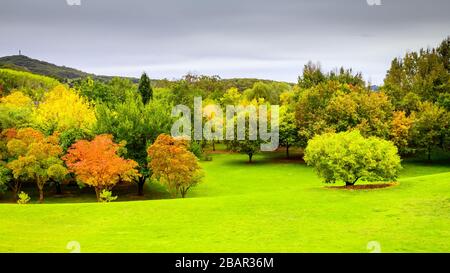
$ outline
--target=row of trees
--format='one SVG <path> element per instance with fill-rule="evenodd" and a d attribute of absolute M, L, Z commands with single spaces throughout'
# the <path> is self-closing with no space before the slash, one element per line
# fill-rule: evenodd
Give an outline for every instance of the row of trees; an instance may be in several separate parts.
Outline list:
<path fill-rule="evenodd" d="M 19 169 L 23 162 L 32 158 L 48 158 L 42 169 L 52 168 L 59 175 L 69 172 L 76 174 L 76 169 L 67 160 L 63 161 L 61 156 L 66 154 L 66 160 L 74 147 L 86 147 L 108 143 L 112 152 L 131 164 L 136 175 L 117 174 L 110 181 L 135 181 L 138 185 L 138 193 L 142 195 L 145 182 L 153 176 L 159 165 L 151 165 L 148 154 L 164 155 L 148 148 L 154 145 L 165 147 L 170 144 L 176 146 L 171 152 L 177 154 L 182 148 L 182 158 L 190 158 L 186 168 L 197 174 L 188 176 L 194 185 L 199 180 L 193 157 L 185 154 L 185 150 L 199 157 L 208 141 L 193 141 L 181 144 L 162 137 L 158 144 L 158 137 L 169 133 L 174 120 L 170 114 L 172 106 L 180 104 L 193 106 L 194 97 L 202 96 L 205 109 L 213 104 L 222 105 L 243 105 L 280 104 L 280 144 L 285 147 L 287 157 L 291 146 L 305 149 L 315 136 L 358 130 L 363 139 L 374 137 L 392 142 L 403 155 L 425 152 L 431 160 L 432 151 L 438 149 L 448 150 L 450 143 L 450 102 L 449 37 L 438 48 L 409 53 L 393 61 L 382 87 L 377 89 L 367 86 L 361 75 L 343 68 L 327 73 L 323 72 L 319 65 L 311 63 L 306 65 L 296 85 L 267 81 L 243 80 L 222 80 L 217 77 L 188 75 L 178 81 L 158 81 L 158 86 L 152 85 L 147 75 L 143 74 L 138 85 L 127 79 L 115 78 L 108 82 L 88 78 L 69 82 L 69 86 L 58 85 L 56 80 L 24 72 L 17 72 L 5 69 L 0 71 L 0 127 L 3 131 L 0 147 L 1 185 L 12 184 L 8 172 L 14 173 L 12 162 L 20 159 L 14 169 Z M 259 150 L 262 139 L 248 140 L 226 142 L 229 149 L 247 154 L 250 160 Z M 19 152 L 9 148 L 9 135 L 15 131 L 20 135 L 25 133 L 20 130 L 27 130 L 28 134 L 41 134 L 39 144 L 21 144 Z M 153 177 L 166 182 L 171 192 L 179 192 L 184 196 L 186 187 L 177 185 L 182 182 L 157 175 Z M 36 146 L 51 145 L 59 146 L 62 151 L 49 149 L 53 154 L 37 155 Z M 42 176 L 42 181 L 56 180 L 61 178 L 52 172 Z M 37 175 L 19 179 L 22 183 L 29 179 L 39 180 Z M 215 120 L 205 112 L 204 121 Z M 23 141 L 14 137 L 14 142 Z M 104 185 L 100 190 L 110 188 Z M 173 167 L 178 173 L 183 171 Z M 162 165 L 169 164 L 161 160 Z M 92 149 L 98 152 L 104 150 Z M 22 174 L 16 177 L 26 177 Z"/>
<path fill-rule="evenodd" d="M 71 179 L 70 174 L 74 174 L 77 181 L 95 189 L 97 200 L 100 200 L 100 196 L 103 190 L 110 191 L 118 182 L 131 183 L 143 175 L 138 170 L 139 165 L 136 161 L 121 157 L 126 153 L 124 149 L 125 143 L 114 143 L 112 135 L 98 135 L 92 140 L 80 140 L 71 145 L 64 157 L 57 133 L 47 137 L 39 131 L 31 128 L 24 128 L 19 130 L 11 129 L 4 130 L 1 135 L 1 140 L 3 147 L 2 159 L 6 160 L 0 166 L 0 176 L 3 188 L 10 187 L 16 199 L 24 183 L 35 183 L 39 192 L 39 201 L 44 202 L 44 186 L 50 182 L 59 184 L 64 183 Z M 146 152 L 149 157 L 148 167 L 152 169 L 152 178 L 158 180 L 167 187 L 175 198 L 179 192 L 183 198 L 190 188 L 200 182 L 202 174 L 197 158 L 188 150 L 186 141 L 175 139 L 162 133 Z"/>
<path fill-rule="evenodd" d="M 153 177 L 168 187 L 175 196 L 179 192 L 184 197 L 191 186 L 199 182 L 199 175 L 176 183 L 187 183 L 190 187 L 178 187 L 174 192 L 166 177 L 173 175 L 169 173 L 161 174 L 150 170 L 147 149 L 162 133 L 169 132 L 171 124 L 170 109 L 163 103 L 153 99 L 152 89 L 148 77 L 144 74 L 138 88 L 125 80 L 117 79 L 107 85 L 130 87 L 122 89 L 122 97 L 113 103 L 107 99 L 92 99 L 84 95 L 88 89 L 75 90 L 59 84 L 45 93 L 40 101 L 17 90 L 11 90 L 8 95 L 1 98 L 0 104 L 1 126 L 2 130 L 0 141 L 0 191 L 9 187 L 16 198 L 24 182 L 35 182 L 39 190 L 41 202 L 43 198 L 43 190 L 46 183 L 51 182 L 57 185 L 57 193 L 61 191 L 60 185 L 69 181 L 75 181 L 95 188 L 98 200 L 103 190 L 109 190 L 119 182 L 137 182 L 139 195 L 143 195 L 144 183 Z M 172 155 L 176 158 L 181 157 L 190 161 L 185 161 L 180 165 L 198 166 L 197 160 L 184 144 L 181 149 L 183 153 Z M 90 84 L 97 85 L 89 79 L 85 82 Z M 198 172 L 190 167 L 188 171 Z M 98 87 L 106 85 L 99 82 Z M 159 160 L 156 156 L 151 160 Z M 161 152 L 158 156 L 165 156 Z M 185 154 L 192 155 L 187 158 Z"/>

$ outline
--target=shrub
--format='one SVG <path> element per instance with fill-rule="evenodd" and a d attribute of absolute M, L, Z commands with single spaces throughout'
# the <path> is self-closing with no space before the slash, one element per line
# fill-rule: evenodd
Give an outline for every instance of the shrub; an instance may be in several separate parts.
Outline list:
<path fill-rule="evenodd" d="M 25 204 L 29 203 L 29 202 L 31 199 L 28 194 L 22 191 L 18 196 L 18 198 L 17 203 L 20 204 Z"/>
<path fill-rule="evenodd" d="M 99 201 L 103 203 L 108 203 L 114 201 L 119 197 L 117 196 L 112 196 L 112 192 L 104 189 L 100 194 L 99 199 L 100 199 Z"/>
<path fill-rule="evenodd" d="M 337 181 L 341 181 L 345 182 L 346 186 L 353 185 L 359 180 L 368 181 L 387 181 L 396 179 L 401 168 L 400 160 L 397 149 L 392 142 L 375 137 L 364 138 L 358 131 L 352 131 L 340 133 L 329 133 L 317 136 L 310 140 L 306 149 L 304 158 L 308 165 L 313 166 L 320 177 L 323 178 L 325 183 L 334 183 Z"/>

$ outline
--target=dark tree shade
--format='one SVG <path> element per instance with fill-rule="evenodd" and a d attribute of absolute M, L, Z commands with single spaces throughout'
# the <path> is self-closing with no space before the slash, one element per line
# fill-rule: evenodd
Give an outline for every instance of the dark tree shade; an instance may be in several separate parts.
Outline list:
<path fill-rule="evenodd" d="M 146 73 L 144 72 L 140 78 L 138 90 L 141 95 L 143 103 L 146 104 L 153 98 L 153 91 L 151 87 L 150 80 Z"/>

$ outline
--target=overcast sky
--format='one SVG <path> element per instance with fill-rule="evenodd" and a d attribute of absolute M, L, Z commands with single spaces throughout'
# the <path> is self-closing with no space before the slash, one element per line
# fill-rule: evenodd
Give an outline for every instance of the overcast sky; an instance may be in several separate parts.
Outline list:
<path fill-rule="evenodd" d="M 296 82 L 304 64 L 310 60 L 321 63 L 324 70 L 342 66 L 363 72 L 364 78 L 375 84 L 381 84 L 392 58 L 403 55 L 406 51 L 436 45 L 450 34 L 450 0 L 381 0 L 381 5 L 370 5 L 366 2 L 377 2 L 378 0 L 162 0 L 81 0 L 81 5 L 67 5 L 80 0 L 0 0 L 0 56 L 17 54 L 19 49 L 27 56 L 103 75 L 139 76 L 144 70 L 153 78 L 178 78 L 189 72 L 211 75 L 218 75 L 223 78 L 238 77 L 253 77 Z"/>

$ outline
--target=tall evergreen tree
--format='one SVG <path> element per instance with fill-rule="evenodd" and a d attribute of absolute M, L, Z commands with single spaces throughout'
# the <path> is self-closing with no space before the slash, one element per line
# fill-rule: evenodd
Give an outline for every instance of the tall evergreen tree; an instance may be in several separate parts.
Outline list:
<path fill-rule="evenodd" d="M 150 80 L 146 73 L 144 72 L 140 78 L 138 90 L 141 95 L 143 103 L 146 104 L 153 98 L 153 91 L 150 82 Z"/>

